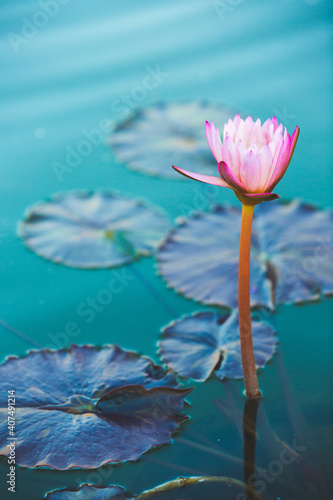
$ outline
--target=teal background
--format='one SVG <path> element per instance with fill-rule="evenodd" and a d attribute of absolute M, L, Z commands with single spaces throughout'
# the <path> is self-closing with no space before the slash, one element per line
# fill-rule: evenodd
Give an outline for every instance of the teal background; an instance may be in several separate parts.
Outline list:
<path fill-rule="evenodd" d="M 332 181 L 331 122 L 332 111 L 331 14 L 329 0 L 278 0 L 225 2 L 230 8 L 222 19 L 211 1 L 193 0 L 98 2 L 74 0 L 59 6 L 59 12 L 26 43 L 20 43 L 14 51 L 11 33 L 22 36 L 22 28 L 41 8 L 37 1 L 2 0 L 0 8 L 1 108 L 0 120 L 1 170 L 0 197 L 0 246 L 1 320 L 28 338 L 21 337 L 1 325 L 0 359 L 12 354 L 22 355 L 31 347 L 50 345 L 50 334 L 58 335 L 69 321 L 77 322 L 81 331 L 73 340 L 78 343 L 118 343 L 124 348 L 140 351 L 158 361 L 156 346 L 160 328 L 176 317 L 200 309 L 199 305 L 175 295 L 156 274 L 153 258 L 141 260 L 136 267 L 157 293 L 159 298 L 136 276 L 89 325 L 75 313 L 77 306 L 106 286 L 111 276 L 111 270 L 85 271 L 58 266 L 40 258 L 25 248 L 17 235 L 17 224 L 28 206 L 62 190 L 108 188 L 145 199 L 164 208 L 171 221 L 183 213 L 182 205 L 195 210 L 198 188 L 202 195 L 200 208 L 206 208 L 213 202 L 239 203 L 228 190 L 220 190 L 213 198 L 197 183 L 151 178 L 132 171 L 116 161 L 106 144 L 99 145 L 60 181 L 54 171 L 53 162 L 64 162 L 67 146 L 74 148 L 84 138 L 83 131 L 97 128 L 102 118 L 117 122 L 127 115 L 116 111 L 116 101 L 142 83 L 147 67 L 158 68 L 168 76 L 140 102 L 134 102 L 130 110 L 161 100 L 212 100 L 262 120 L 275 115 L 292 131 L 297 124 L 301 129 L 300 139 L 288 173 L 279 185 L 278 193 L 284 198 L 297 197 L 322 207 L 331 206 Z M 182 475 L 205 473 L 242 478 L 242 464 L 231 462 L 217 452 L 224 452 L 242 458 L 242 440 L 236 429 L 242 413 L 241 383 L 222 383 L 213 379 L 197 387 L 188 400 L 193 404 L 187 411 L 191 418 L 173 444 L 146 454 L 136 463 L 103 468 L 100 472 L 84 471 L 17 470 L 17 499 L 40 499 L 49 490 L 86 482 L 122 485 L 134 493 Z M 332 383 L 331 302 L 327 299 L 313 305 L 281 307 L 275 319 L 281 342 L 287 385 L 291 392 L 288 405 L 279 374 L 277 356 L 260 374 L 260 384 L 264 392 L 263 405 L 273 430 L 290 444 L 298 432 L 289 415 L 295 415 L 309 454 L 320 470 L 322 484 L 328 479 L 332 463 L 330 419 L 332 415 Z M 265 498 L 299 498 L 275 480 L 265 491 Z M 213 400 L 228 401 L 232 390 L 238 410 L 229 418 L 215 407 Z M 329 485 L 314 493 L 309 485 L 301 498 L 328 498 Z M 257 449 L 257 463 L 264 468 L 269 464 L 267 448 L 260 442 Z M 9 468 L 5 460 L 0 462 L 0 490 L 7 500 L 5 476 Z M 182 438 L 206 444 L 218 453 L 198 450 L 178 440 Z M 230 488 L 212 489 L 206 498 L 231 498 Z M 196 489 L 189 498 L 204 498 Z M 295 484 L 301 484 L 302 478 L 294 476 Z"/>

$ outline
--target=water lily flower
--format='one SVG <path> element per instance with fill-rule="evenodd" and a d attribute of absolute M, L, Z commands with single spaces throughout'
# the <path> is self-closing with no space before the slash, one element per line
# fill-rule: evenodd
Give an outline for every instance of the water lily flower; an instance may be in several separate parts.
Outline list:
<path fill-rule="evenodd" d="M 212 124 L 206 123 L 206 135 L 209 146 L 218 164 L 218 171 L 221 177 L 193 173 L 174 166 L 176 171 L 192 179 L 206 183 L 233 189 L 237 197 L 242 203 L 242 212 L 239 253 L 238 290 L 238 305 L 241 353 L 246 395 L 250 398 L 258 398 L 261 394 L 258 383 L 253 347 L 251 320 L 250 293 L 250 258 L 252 222 L 255 205 L 264 201 L 270 201 L 280 197 L 272 191 L 284 175 L 288 167 L 295 149 L 299 134 L 299 127 L 296 127 L 291 137 L 275 117 L 268 119 L 262 126 L 259 118 L 255 123 L 250 115 L 243 121 L 237 113 L 234 120 L 229 120 L 224 127 L 222 144 L 219 130 Z"/>
<path fill-rule="evenodd" d="M 206 135 L 209 146 L 218 164 L 218 170 L 220 177 L 193 173 L 175 166 L 172 167 L 184 176 L 206 183 L 233 189 L 239 200 L 245 205 L 255 205 L 264 201 L 269 201 L 279 198 L 277 194 L 272 192 L 277 183 L 281 180 L 289 165 L 299 136 L 299 127 L 296 127 L 291 137 L 275 117 L 269 119 L 262 125 L 259 118 L 255 123 L 250 115 L 244 120 L 237 114 L 233 120 L 229 119 L 228 123 L 224 125 L 222 144 L 219 130 L 211 123 L 206 122 Z"/>

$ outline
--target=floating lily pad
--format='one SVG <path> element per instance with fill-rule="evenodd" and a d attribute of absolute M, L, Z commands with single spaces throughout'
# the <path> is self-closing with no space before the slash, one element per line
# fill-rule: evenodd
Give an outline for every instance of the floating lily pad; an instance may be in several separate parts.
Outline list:
<path fill-rule="evenodd" d="M 116 126 L 110 138 L 110 143 L 120 160 L 126 163 L 133 169 L 149 175 L 173 179 L 182 180 L 182 177 L 171 168 L 172 164 L 180 164 L 182 168 L 189 169 L 193 172 L 211 174 L 216 173 L 217 164 L 208 146 L 205 134 L 205 120 L 212 121 L 218 126 L 222 127 L 234 113 L 220 105 L 210 103 L 194 102 L 184 102 L 182 103 L 164 103 L 138 110 L 128 119 Z"/>
<path fill-rule="evenodd" d="M 258 205 L 255 209 L 252 236 L 251 259 L 251 305 L 272 308 L 277 304 L 288 303 L 295 303 L 317 299 L 320 294 L 329 295 L 333 293 L 333 269 L 329 262 L 333 252 L 333 240 L 331 231 L 333 214 L 330 210 L 319 210 L 312 206 L 295 201 L 285 203 L 275 201 Z M 158 254 L 160 272 L 170 286 L 186 296 L 208 305 L 220 305 L 232 308 L 237 307 L 238 281 L 238 260 L 241 213 L 240 208 L 217 206 L 207 213 L 199 213 L 187 219 L 183 219 L 180 224 L 170 235 Z"/>
<path fill-rule="evenodd" d="M 160 209 L 148 205 L 142 201 L 121 196 L 113 192 L 98 192 L 94 193 L 82 191 L 55 194 L 49 201 L 35 205 L 28 210 L 19 231 L 27 246 L 44 258 L 73 267 L 84 268 L 99 268 L 120 266 L 131 262 L 142 256 L 149 256 L 163 240 L 168 229 L 168 223 Z"/>
<path fill-rule="evenodd" d="M 222 314 L 211 311 L 202 311 L 173 322 L 162 329 L 163 337 L 160 343 L 160 354 L 163 362 L 170 367 L 181 376 L 200 381 L 204 381 L 214 372 L 219 379 L 229 378 L 238 379 L 243 377 L 239 334 L 238 311 Z M 273 355 L 275 351 L 277 340 L 273 327 L 266 321 L 253 314 L 252 321 L 252 330 L 255 359 L 257 368 L 262 368 Z"/>
<path fill-rule="evenodd" d="M 110 499 L 125 500 L 145 500 L 150 499 L 162 500 L 168 498 L 175 498 L 174 495 L 178 497 L 177 490 L 193 486 L 201 486 L 208 485 L 211 492 L 214 483 L 227 485 L 228 488 L 232 487 L 242 491 L 247 491 L 254 500 L 262 500 L 256 491 L 239 480 L 231 477 L 221 476 L 192 476 L 190 477 L 179 477 L 176 479 L 159 485 L 154 488 L 133 496 L 128 496 L 123 488 L 117 486 L 101 487 L 84 484 L 75 490 L 71 489 L 55 490 L 49 493 L 44 497 L 48 500 L 106 500 Z"/>
<path fill-rule="evenodd" d="M 107 463 L 135 460 L 143 453 L 155 446 L 169 443 L 171 434 L 176 431 L 186 417 L 180 413 L 189 390 L 177 389 L 176 377 L 134 352 L 125 351 L 116 345 L 101 348 L 72 345 L 69 349 L 32 351 L 24 358 L 10 357 L 0 368 L 0 455 L 8 455 L 8 433 L 7 390 L 14 390 L 16 398 L 16 426 L 17 430 L 16 453 L 16 462 L 23 467 L 50 467 L 63 470 L 74 467 L 87 468 L 96 468 Z"/>
<path fill-rule="evenodd" d="M 44 497 L 48 500 L 109 500 L 113 499 L 118 500 L 134 500 L 134 497 L 128 496 L 123 488 L 117 486 L 101 487 L 96 486 L 92 485 L 84 484 L 79 487 L 80 488 L 74 489 L 55 490 L 49 493 Z"/>

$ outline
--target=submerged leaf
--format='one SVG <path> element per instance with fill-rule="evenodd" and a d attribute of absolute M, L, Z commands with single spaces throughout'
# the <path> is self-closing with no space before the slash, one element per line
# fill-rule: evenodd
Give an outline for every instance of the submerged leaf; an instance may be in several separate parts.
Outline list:
<path fill-rule="evenodd" d="M 183 377 L 190 378 L 200 381 L 204 381 L 214 372 L 219 379 L 229 378 L 243 378 L 240 345 L 238 315 L 237 311 L 223 314 L 211 311 L 196 313 L 173 322 L 162 329 L 163 335 L 160 344 L 160 354 L 163 362 Z M 253 315 L 252 320 L 252 328 L 254 352 L 257 368 L 262 368 L 274 354 L 277 341 L 274 330 L 268 322 Z"/>
<path fill-rule="evenodd" d="M 217 174 L 217 165 L 209 149 L 205 134 L 205 121 L 208 120 L 223 126 L 234 112 L 215 104 L 198 102 L 184 102 L 182 103 L 162 103 L 136 111 L 131 117 L 116 127 L 110 138 L 110 143 L 118 157 L 132 168 L 146 174 L 172 179 L 183 180 L 170 166 L 177 163 L 184 168 L 198 173 Z"/>
<path fill-rule="evenodd" d="M 127 419 L 132 425 L 137 422 L 140 425 L 151 425 L 155 427 L 154 418 L 159 418 L 158 415 L 163 419 L 163 415 L 172 407 L 173 413 L 178 413 L 183 409 L 184 397 L 189 394 L 189 389 L 171 389 L 167 390 L 163 387 L 148 389 L 142 386 L 125 386 L 125 387 L 114 389 L 101 397 L 96 403 L 96 407 L 100 415 L 112 419 L 113 422 L 118 422 L 121 426 Z M 165 431 L 161 422 L 159 427 L 155 432 L 161 433 Z M 170 424 L 168 421 L 167 430 Z"/>
<path fill-rule="evenodd" d="M 16 391 L 16 425 L 20 432 L 16 444 L 16 461 L 20 466 L 31 467 L 45 466 L 63 470 L 74 467 L 95 468 L 107 463 L 134 460 L 150 448 L 170 442 L 171 434 L 178 429 L 185 416 L 181 414 L 185 397 L 190 390 L 177 389 L 177 381 L 174 375 L 153 364 L 148 358 L 141 357 L 135 352 L 124 351 L 116 345 L 98 349 L 92 346 L 80 346 L 72 345 L 69 349 L 32 351 L 26 357 L 20 358 L 10 357 L 0 368 L 0 455 L 8 455 L 7 391 L 9 387 Z"/>
<path fill-rule="evenodd" d="M 73 267 L 84 268 L 95 268 L 114 267 L 124 265 L 144 256 L 150 256 L 163 240 L 168 228 L 168 222 L 159 208 L 149 206 L 141 201 L 121 196 L 113 192 L 98 192 L 94 193 L 83 191 L 56 194 L 48 201 L 35 205 L 28 210 L 19 231 L 27 246 L 41 256 L 52 261 Z"/>
<path fill-rule="evenodd" d="M 45 497 L 48 500 L 112 500 L 110 499 L 119 500 L 134 500 L 134 498 L 127 495 L 126 491 L 122 488 L 117 486 L 101 487 L 96 486 L 92 485 L 84 484 L 79 487 L 80 488 L 74 489 L 55 490 L 48 493 Z"/>
<path fill-rule="evenodd" d="M 333 251 L 332 225 L 333 213 L 328 210 L 320 210 L 297 201 L 287 203 L 279 202 L 262 203 L 256 207 L 254 215 L 251 245 L 251 305 L 272 308 L 277 304 L 302 302 L 318 298 L 319 294 L 328 295 L 333 293 L 333 270 L 330 262 Z M 170 235 L 158 254 L 160 272 L 171 287 L 188 297 L 208 305 L 220 305 L 232 308 L 237 307 L 238 299 L 238 260 L 241 213 L 239 208 L 218 206 L 207 213 L 199 213 L 183 221 Z"/>

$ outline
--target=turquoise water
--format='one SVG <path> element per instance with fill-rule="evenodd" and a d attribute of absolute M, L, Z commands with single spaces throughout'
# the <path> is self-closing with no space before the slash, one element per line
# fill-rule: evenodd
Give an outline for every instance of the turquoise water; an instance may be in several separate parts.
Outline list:
<path fill-rule="evenodd" d="M 129 110 L 162 100 L 212 100 L 262 119 L 275 114 L 292 131 L 296 124 L 301 127 L 300 140 L 289 171 L 279 186 L 279 194 L 285 198 L 297 197 L 322 207 L 331 206 L 332 179 L 331 164 L 332 66 L 330 60 L 330 2 L 309 0 L 225 2 L 231 8 L 224 14 L 205 0 L 121 2 L 93 3 L 86 0 L 74 0 L 58 5 L 58 12 L 32 34 L 25 26 L 41 8 L 36 1 L 2 0 L 0 11 L 1 98 L 3 102 L 0 119 L 1 169 L 1 266 L 0 271 L 2 320 L 27 338 L 23 338 L 1 326 L 1 361 L 9 354 L 21 355 L 32 347 L 48 345 L 69 321 L 77 321 L 82 332 L 73 341 L 80 343 L 118 343 L 124 348 L 136 350 L 157 360 L 156 347 L 160 328 L 176 317 L 201 309 L 198 305 L 176 295 L 156 276 L 153 258 L 141 260 L 136 267 L 159 295 L 159 301 L 136 276 L 89 325 L 76 316 L 76 306 L 106 286 L 111 270 L 85 271 L 58 266 L 40 258 L 25 248 L 17 235 L 16 226 L 28 206 L 59 191 L 79 188 L 92 189 L 108 187 L 133 196 L 145 198 L 162 207 L 173 221 L 181 212 L 181 203 L 193 208 L 198 184 L 152 178 L 133 172 L 116 162 L 107 145 L 99 144 L 60 180 L 54 170 L 54 162 L 64 162 L 68 146 L 75 149 L 87 131 L 97 128 L 102 120 L 117 121 L 127 116 L 119 104 L 146 76 L 148 66 L 163 73 L 155 89 L 149 90 L 141 101 L 131 98 Z M 258 434 L 263 434 L 257 445 L 257 465 L 265 470 L 278 453 L 274 446 L 271 431 L 291 446 L 296 434 L 301 437 L 307 459 L 317 467 L 317 482 L 303 485 L 299 467 L 287 466 L 276 480 L 266 484 L 264 498 L 298 499 L 328 499 L 333 492 L 328 476 L 332 465 L 330 420 L 332 416 L 332 357 L 330 300 L 324 300 L 310 305 L 281 307 L 276 318 L 282 356 L 277 356 L 260 374 L 260 384 L 265 394 L 258 417 Z M 242 479 L 242 440 L 239 431 L 244 401 L 238 398 L 243 384 L 234 382 L 226 384 L 214 379 L 197 387 L 189 398 L 192 405 L 187 411 L 191 418 L 171 445 L 146 454 L 136 463 L 103 468 L 99 472 L 83 471 L 18 470 L 16 499 L 40 499 L 47 491 L 86 482 L 122 485 L 132 492 L 138 492 L 182 475 L 198 474 L 225 475 Z M 181 492 L 173 498 L 230 498 L 238 494 L 228 488 L 215 486 L 205 492 L 197 490 Z M 213 403 L 217 400 L 235 404 L 235 410 L 229 417 Z M 2 460 L 0 488 L 7 500 L 5 481 L 8 465 Z M 236 203 L 236 198 L 222 189 L 215 201 Z M 293 482 L 301 491 L 291 491 L 281 480 Z M 240 461 L 232 461 L 218 452 L 236 456 Z M 30 33 L 31 39 L 13 37 L 10 33 L 21 36 Z M 287 382 L 281 384 L 281 369 Z M 205 207 L 213 201 L 206 197 Z"/>

